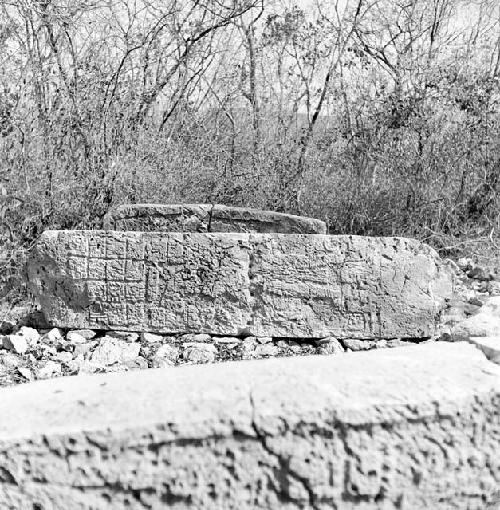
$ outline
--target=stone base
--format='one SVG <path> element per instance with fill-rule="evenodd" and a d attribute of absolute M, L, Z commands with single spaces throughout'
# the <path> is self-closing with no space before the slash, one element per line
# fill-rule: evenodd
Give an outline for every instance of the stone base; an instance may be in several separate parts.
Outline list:
<path fill-rule="evenodd" d="M 0 500 L 2 509 L 96 510 L 170 508 L 237 508 L 332 509 L 478 509 L 493 508 L 500 495 L 500 368 L 487 361 L 479 350 L 468 344 L 438 344 L 335 356 L 297 358 L 187 367 L 43 381 L 0 391 Z"/>
<path fill-rule="evenodd" d="M 451 275 L 431 248 L 413 240 L 398 238 L 371 238 L 352 236 L 262 234 L 190 234 L 151 232 L 77 231 L 47 231 L 41 237 L 28 262 L 29 280 L 50 323 L 64 328 L 116 329 L 165 333 L 199 332 L 231 336 L 251 335 L 291 338 L 416 338 L 433 336 L 438 311 L 452 291 Z"/>

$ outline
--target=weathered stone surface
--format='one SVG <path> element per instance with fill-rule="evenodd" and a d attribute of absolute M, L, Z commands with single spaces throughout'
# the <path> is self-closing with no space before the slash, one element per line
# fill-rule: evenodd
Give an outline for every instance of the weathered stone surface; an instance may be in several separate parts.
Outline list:
<path fill-rule="evenodd" d="M 0 500 L 4 509 L 96 510 L 168 508 L 257 508 L 371 510 L 388 509 L 485 510 L 500 494 L 500 367 L 489 362 L 471 344 L 438 344 L 333 357 L 310 357 L 89 376 L 45 381 L 1 390 L 0 408 Z"/>
<path fill-rule="evenodd" d="M 433 334 L 436 316 L 444 300 L 452 291 L 451 276 L 432 249 L 416 241 L 398 238 L 368 238 L 353 236 L 255 234 L 197 234 L 88 231 L 49 231 L 44 233 L 31 255 L 28 265 L 29 281 L 52 325 L 70 328 L 120 329 L 161 333 L 191 332 L 233 336 L 245 333 L 260 336 L 314 338 L 333 337 L 366 338 L 421 337 Z"/>
<path fill-rule="evenodd" d="M 477 313 L 470 316 L 454 325 L 451 330 L 452 339 L 460 341 L 465 340 L 471 337 L 492 336 L 496 336 L 500 330 L 500 297 L 490 297 L 480 309 L 479 307 Z"/>
<path fill-rule="evenodd" d="M 269 233 L 326 234 L 326 224 L 322 221 L 311 218 L 248 208 L 230 207 L 221 205 L 199 204 L 136 204 L 134 205 L 122 205 L 111 211 L 105 218 L 105 228 L 113 230 L 180 232 L 226 232 Z"/>

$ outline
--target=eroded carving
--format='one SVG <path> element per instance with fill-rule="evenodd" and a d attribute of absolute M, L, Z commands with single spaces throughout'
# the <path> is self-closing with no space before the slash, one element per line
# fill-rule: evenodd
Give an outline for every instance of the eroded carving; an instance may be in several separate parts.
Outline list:
<path fill-rule="evenodd" d="M 29 278 L 48 318 L 55 325 L 74 328 L 121 329 L 170 333 L 183 332 L 203 332 L 226 335 L 254 334 L 259 336 L 317 338 L 328 336 L 358 338 L 424 337 L 433 334 L 436 316 L 443 301 L 452 291 L 451 278 L 434 251 L 419 242 L 397 238 L 366 238 L 351 236 L 254 234 L 188 234 L 155 232 L 59 231 L 45 233 L 33 252 L 29 264 Z"/>

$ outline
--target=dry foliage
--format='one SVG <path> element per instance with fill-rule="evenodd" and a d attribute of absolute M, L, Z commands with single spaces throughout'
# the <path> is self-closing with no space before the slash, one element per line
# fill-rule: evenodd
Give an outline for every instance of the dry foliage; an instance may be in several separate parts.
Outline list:
<path fill-rule="evenodd" d="M 499 227 L 500 144 L 499 102 L 500 45 L 499 8 L 495 0 L 384 0 L 312 1 L 304 9 L 286 0 L 78 0 L 20 0 L 0 5 L 0 251 L 4 294 L 18 283 L 18 270 L 23 254 L 44 228 L 97 228 L 110 206 L 127 202 L 215 202 L 306 214 L 327 220 L 331 233 L 417 236 L 446 253 L 466 252 L 472 241 L 494 243 Z"/>

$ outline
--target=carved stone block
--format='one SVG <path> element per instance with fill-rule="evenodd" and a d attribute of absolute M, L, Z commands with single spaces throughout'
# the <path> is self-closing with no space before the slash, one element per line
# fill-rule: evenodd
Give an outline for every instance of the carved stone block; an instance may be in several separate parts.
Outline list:
<path fill-rule="evenodd" d="M 451 276 L 432 249 L 416 241 L 399 238 L 370 238 L 350 236 L 258 234 L 134 232 L 95 231 L 46 231 L 31 254 L 28 266 L 29 280 L 49 321 L 56 326 L 72 328 L 115 329 L 169 333 L 201 332 L 231 336 L 249 334 L 258 336 L 316 338 L 320 337 L 369 338 L 423 337 L 433 335 L 437 315 L 444 301 L 452 292 Z"/>

